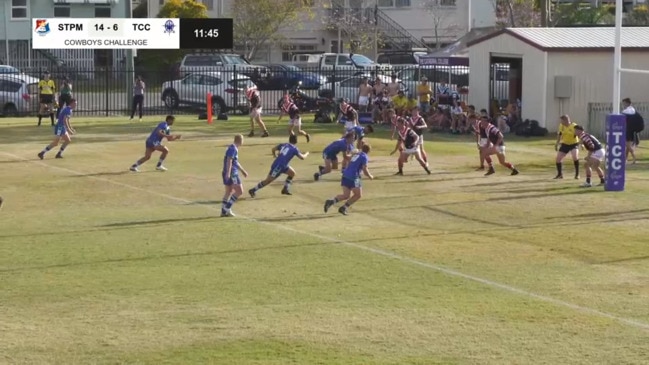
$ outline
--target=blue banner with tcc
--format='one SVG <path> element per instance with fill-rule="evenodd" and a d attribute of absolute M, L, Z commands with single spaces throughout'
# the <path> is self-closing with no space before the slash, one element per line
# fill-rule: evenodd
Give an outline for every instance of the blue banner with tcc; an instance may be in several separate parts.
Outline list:
<path fill-rule="evenodd" d="M 625 181 L 626 149 L 626 116 L 622 114 L 609 114 L 606 120 L 606 174 L 605 191 L 624 191 Z"/>

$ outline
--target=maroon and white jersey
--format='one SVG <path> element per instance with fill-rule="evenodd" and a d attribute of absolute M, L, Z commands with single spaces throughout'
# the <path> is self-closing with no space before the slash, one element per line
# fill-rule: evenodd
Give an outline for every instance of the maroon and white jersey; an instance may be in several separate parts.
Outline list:
<path fill-rule="evenodd" d="M 351 105 L 347 104 L 344 108 L 341 104 L 340 110 L 347 120 L 352 121 L 354 120 L 356 115 L 356 111 Z"/>
<path fill-rule="evenodd" d="M 500 130 L 495 126 L 495 125 L 491 124 L 486 128 L 486 135 L 490 142 L 496 146 L 500 146 L 504 145 L 504 137 Z"/>
<path fill-rule="evenodd" d="M 593 152 L 601 150 L 603 147 L 599 140 L 590 134 L 586 133 L 583 133 L 579 138 L 584 146 L 589 152 Z"/>
<path fill-rule="evenodd" d="M 247 90 L 246 95 L 250 103 L 251 108 L 253 109 L 257 109 L 261 107 L 260 95 L 258 90 L 253 88 Z"/>
<path fill-rule="evenodd" d="M 420 136 L 423 135 L 426 124 L 425 119 L 421 116 L 416 117 L 418 118 L 413 118 L 410 120 L 410 124 L 415 133 Z M 422 127 L 424 128 L 419 128 Z"/>
<path fill-rule="evenodd" d="M 401 141 L 403 141 L 404 148 L 407 149 L 412 149 L 416 147 L 417 147 L 417 142 L 419 138 L 417 134 L 413 129 L 409 128 L 403 128 L 403 129 L 399 131 L 399 137 Z"/>

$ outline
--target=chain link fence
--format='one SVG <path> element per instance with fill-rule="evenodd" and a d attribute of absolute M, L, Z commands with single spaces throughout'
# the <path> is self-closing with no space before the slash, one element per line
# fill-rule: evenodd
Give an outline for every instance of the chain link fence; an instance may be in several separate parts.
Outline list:
<path fill-rule="evenodd" d="M 232 65 L 223 70 L 212 67 L 194 67 L 190 70 L 183 70 L 178 67 L 160 70 L 145 69 L 140 72 L 130 71 L 123 68 L 66 69 L 55 68 L 51 69 L 41 68 L 21 69 L 19 74 L 0 74 L 0 85 L 8 96 L 0 99 L 0 114 L 17 111 L 8 107 L 12 103 L 22 103 L 17 109 L 18 115 L 36 115 L 38 107 L 38 82 L 47 70 L 59 90 L 64 80 L 68 79 L 72 87 L 72 95 L 79 102 L 75 114 L 93 116 L 127 115 L 131 114 L 135 77 L 141 76 L 145 84 L 143 107 L 145 115 L 182 114 L 198 114 L 205 110 L 208 92 L 214 96 L 213 104 L 230 114 L 243 114 L 249 112 L 244 89 L 255 84 L 260 91 L 263 111 L 270 114 L 279 113 L 279 103 L 286 91 L 299 84 L 302 91 L 309 97 L 315 99 L 319 97 L 348 98 L 353 103 L 357 103 L 360 80 L 364 77 L 372 79 L 380 78 L 384 84 L 391 81 L 392 71 L 360 69 L 352 67 L 338 69 L 298 68 L 288 65 L 274 65 L 254 68 Z M 447 78 L 451 88 L 459 91 L 468 85 L 468 74 L 461 72 L 450 72 L 447 66 L 433 78 L 429 77 L 433 91 L 441 79 Z M 420 74 L 408 68 L 398 72 L 400 87 L 408 94 L 415 94 Z M 9 78 L 25 85 L 18 90 L 16 83 L 7 82 Z"/>

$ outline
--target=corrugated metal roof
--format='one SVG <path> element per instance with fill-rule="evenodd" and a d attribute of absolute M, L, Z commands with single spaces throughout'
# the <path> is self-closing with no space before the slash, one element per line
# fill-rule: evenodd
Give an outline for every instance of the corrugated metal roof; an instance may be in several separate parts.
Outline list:
<path fill-rule="evenodd" d="M 521 37 L 545 49 L 560 48 L 610 48 L 614 47 L 615 37 L 615 27 L 587 27 L 585 28 L 508 28 L 507 33 Z M 649 27 L 624 27 L 622 30 L 622 40 L 621 44 L 623 48 L 649 48 Z"/>

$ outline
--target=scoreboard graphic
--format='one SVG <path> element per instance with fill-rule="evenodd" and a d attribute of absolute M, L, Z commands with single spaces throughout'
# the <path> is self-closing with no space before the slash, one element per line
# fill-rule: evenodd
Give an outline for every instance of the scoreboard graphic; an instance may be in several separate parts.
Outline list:
<path fill-rule="evenodd" d="M 191 19 L 163 18 L 147 19 L 125 18 L 121 19 L 107 18 L 91 18 L 87 19 L 69 18 L 51 18 L 47 19 L 32 19 L 32 48 L 37 49 L 197 49 L 233 49 L 232 19 Z"/>

